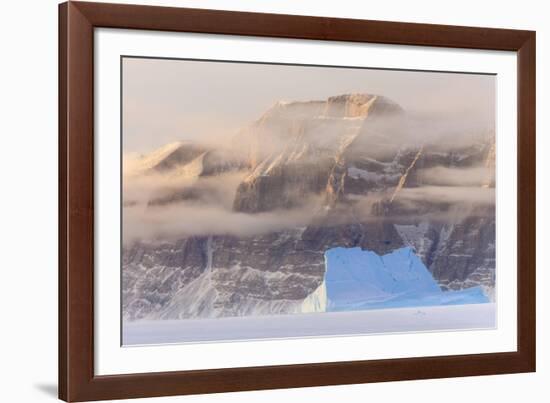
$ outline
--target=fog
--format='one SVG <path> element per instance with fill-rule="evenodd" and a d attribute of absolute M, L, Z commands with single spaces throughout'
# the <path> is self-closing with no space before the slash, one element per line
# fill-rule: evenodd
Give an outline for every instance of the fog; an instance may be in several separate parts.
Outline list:
<path fill-rule="evenodd" d="M 264 213 L 250 214 L 236 212 L 221 206 L 210 204 L 176 203 L 160 207 L 149 207 L 140 205 L 124 208 L 123 219 L 124 242 L 129 243 L 138 239 L 168 239 L 189 236 L 224 235 L 232 235 L 244 237 L 306 226 L 316 213 L 320 204 L 312 200 L 299 208 L 272 211 Z"/>
<path fill-rule="evenodd" d="M 401 105 L 409 114 L 432 120 L 432 127 L 461 123 L 461 127 L 471 125 L 475 122 L 476 128 L 493 130 L 495 117 L 495 76 L 491 75 L 385 70 L 358 68 L 336 68 L 214 62 L 125 58 L 123 62 L 123 148 L 125 153 L 145 153 L 174 140 L 185 139 L 195 141 L 218 141 L 227 139 L 258 118 L 277 101 L 299 101 L 324 100 L 331 96 L 348 93 L 382 94 Z M 437 125 L 433 119 L 437 116 L 442 117 Z"/>
<path fill-rule="evenodd" d="M 427 200 L 431 203 L 442 203 L 472 205 L 494 205 L 495 197 L 494 188 L 488 188 L 468 186 L 421 186 L 423 187 L 402 188 L 399 194 L 400 200 L 407 200 L 423 202 Z"/>
<path fill-rule="evenodd" d="M 123 208 L 124 244 L 140 239 L 174 239 L 188 236 L 229 235 L 244 237 L 304 227 L 327 212 L 325 195 L 303 195 L 301 205 L 295 208 L 251 214 L 233 211 L 233 202 L 237 188 L 246 172 L 237 172 L 199 179 L 175 180 L 170 181 L 161 175 L 154 175 L 125 180 L 124 201 L 136 202 Z M 478 215 L 494 215 L 495 189 L 481 187 L 474 180 L 484 180 L 487 168 L 458 169 L 434 168 L 425 171 L 426 176 L 434 175 L 436 185 L 427 185 L 401 189 L 396 199 L 402 213 L 380 217 L 373 209 L 377 203 L 388 200 L 393 189 L 370 193 L 365 196 L 350 196 L 347 203 L 335 206 L 325 225 L 336 225 L 347 224 L 359 220 L 363 222 L 386 220 L 404 223 L 416 218 L 450 221 L 457 220 L 474 213 Z M 196 200 L 185 200 L 150 206 L 149 201 L 187 188 L 198 188 L 202 196 Z M 426 202 L 434 208 L 425 212 Z M 472 172 L 472 179 L 468 178 L 467 172 Z M 407 211 L 415 213 L 412 217 Z"/>
<path fill-rule="evenodd" d="M 481 184 L 482 185 L 493 182 L 495 173 L 493 167 L 480 166 L 465 168 L 451 168 L 440 166 L 428 169 L 420 170 L 419 175 L 422 179 L 423 184 L 427 184 L 445 186 L 465 187 L 466 189 L 470 186 L 477 190 Z"/>
<path fill-rule="evenodd" d="M 138 204 L 146 204 L 150 201 L 168 196 L 180 191 L 192 188 L 197 190 L 202 194 L 201 203 L 214 204 L 222 206 L 225 208 L 231 208 L 237 187 L 247 173 L 241 171 L 225 173 L 215 176 L 197 179 L 199 178 L 190 176 L 174 175 L 168 175 L 161 173 L 151 173 L 144 175 L 126 176 L 123 181 L 123 193 L 124 203 L 133 205 Z"/>
<path fill-rule="evenodd" d="M 343 139 L 363 128 L 367 134 L 352 144 L 350 153 L 367 151 L 374 164 L 387 165 L 394 159 L 399 148 L 440 150 L 445 153 L 494 141 L 495 119 L 495 77 L 489 75 L 311 67 L 125 58 L 123 62 L 123 196 L 124 200 L 123 217 L 124 243 L 143 238 L 160 239 L 186 236 L 227 234 L 238 236 L 248 236 L 306 226 L 327 207 L 325 194 L 301 195 L 301 203 L 294 208 L 253 214 L 232 211 L 238 186 L 251 172 L 244 168 L 206 177 L 193 172 L 199 165 L 166 172 L 143 169 L 141 156 L 161 146 L 180 140 L 203 144 L 205 148 L 222 148 L 233 158 L 246 160 L 249 166 L 266 159 L 266 166 L 256 166 L 257 170 L 266 169 L 289 145 L 288 138 L 306 143 L 290 145 L 297 154 L 311 146 L 319 151 L 310 162 L 317 167 L 334 164 L 334 158 L 345 145 Z M 453 219 L 479 206 L 482 214 L 494 214 L 494 180 L 494 169 L 479 162 L 466 168 L 441 166 L 416 170 L 420 186 L 399 188 L 396 201 L 412 211 L 422 203 L 450 205 L 452 208 L 423 213 L 439 219 Z M 402 107 L 406 113 L 365 121 L 352 116 L 340 119 L 318 113 L 319 103 L 306 103 L 312 100 L 325 101 L 328 97 L 348 93 L 382 94 Z M 350 201 L 332 212 L 333 224 L 340 224 L 355 220 L 381 220 L 374 212 L 377 203 L 388 200 L 396 188 L 391 187 L 383 191 L 348 197 Z M 305 128 L 296 124 L 296 117 L 266 123 L 266 119 L 280 100 L 306 102 L 291 113 L 319 117 L 307 121 Z"/>

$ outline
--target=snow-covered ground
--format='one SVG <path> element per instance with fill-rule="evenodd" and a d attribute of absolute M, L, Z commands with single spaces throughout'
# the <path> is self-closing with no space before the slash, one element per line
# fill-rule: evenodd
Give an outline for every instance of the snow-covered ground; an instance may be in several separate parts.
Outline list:
<path fill-rule="evenodd" d="M 464 290 L 443 292 L 426 267 L 410 247 L 401 248 L 382 256 L 359 248 L 338 248 L 329 249 L 325 253 L 326 273 L 322 284 L 289 314 L 266 314 L 271 311 L 253 306 L 248 315 L 221 318 L 213 316 L 197 319 L 172 319 L 175 315 L 167 315 L 163 319 L 125 322 L 123 328 L 123 345 L 131 345 L 283 338 L 320 336 L 479 329 L 495 327 L 496 309 L 495 304 L 491 303 L 480 287 L 472 287 Z M 211 263 L 212 245 L 209 237 L 207 270 L 194 286 L 183 289 L 181 293 L 182 301 L 176 300 L 172 308 L 176 314 L 185 309 L 194 309 L 195 303 L 205 307 L 207 302 L 215 306 L 216 290 L 209 279 L 212 274 Z"/>
<path fill-rule="evenodd" d="M 300 337 L 348 335 L 411 332 L 490 329 L 496 328 L 496 304 L 492 303 L 440 306 L 412 308 L 383 309 L 349 312 L 329 312 L 302 314 L 258 316 L 227 318 L 146 321 L 127 322 L 123 323 L 123 345 L 167 344 L 172 343 L 230 341 Z"/>

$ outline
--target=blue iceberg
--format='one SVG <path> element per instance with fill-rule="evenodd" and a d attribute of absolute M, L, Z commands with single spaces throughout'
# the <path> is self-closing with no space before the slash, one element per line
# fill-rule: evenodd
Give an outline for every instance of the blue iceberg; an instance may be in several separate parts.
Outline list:
<path fill-rule="evenodd" d="M 401 248 L 382 256 L 375 253 L 358 247 L 352 248 L 335 247 L 325 252 L 326 271 L 325 276 L 325 282 L 327 302 L 326 311 L 347 311 L 388 308 L 451 305 L 476 304 L 490 302 L 480 286 L 457 291 L 442 291 L 427 268 L 410 247 Z"/>

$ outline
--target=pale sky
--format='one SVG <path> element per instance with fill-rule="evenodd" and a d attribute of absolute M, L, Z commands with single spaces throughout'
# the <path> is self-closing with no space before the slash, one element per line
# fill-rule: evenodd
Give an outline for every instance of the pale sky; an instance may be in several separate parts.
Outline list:
<path fill-rule="evenodd" d="M 216 136 L 231 136 L 239 129 L 260 117 L 267 109 L 280 100 L 291 101 L 324 100 L 330 96 L 348 93 L 365 93 L 385 96 L 400 104 L 406 111 L 428 114 L 448 113 L 470 119 L 487 120 L 487 126 L 492 126 L 495 118 L 495 76 L 451 73 L 317 67 L 176 60 L 124 58 L 123 63 L 123 152 L 128 153 L 144 153 L 168 143 L 179 140 L 201 141 Z"/>

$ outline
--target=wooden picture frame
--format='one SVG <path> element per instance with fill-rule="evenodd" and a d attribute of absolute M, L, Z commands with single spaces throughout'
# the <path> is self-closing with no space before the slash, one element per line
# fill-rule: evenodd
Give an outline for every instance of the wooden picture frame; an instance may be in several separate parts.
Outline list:
<path fill-rule="evenodd" d="M 68 401 L 116 399 L 345 384 L 527 372 L 535 371 L 535 81 L 535 32 L 528 31 L 344 19 L 177 8 L 74 2 L 59 5 L 59 398 Z M 518 153 L 518 217 L 518 268 L 517 352 L 325 363 L 102 376 L 94 375 L 94 78 L 94 29 L 98 27 L 304 39 L 510 51 L 517 51 L 518 69 L 517 137 Z"/>

